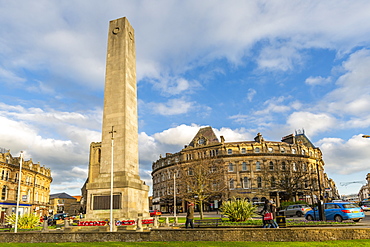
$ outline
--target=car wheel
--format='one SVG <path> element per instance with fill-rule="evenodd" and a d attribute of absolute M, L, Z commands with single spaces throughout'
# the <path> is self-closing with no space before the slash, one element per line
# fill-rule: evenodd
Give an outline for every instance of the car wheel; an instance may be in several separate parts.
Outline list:
<path fill-rule="evenodd" d="M 303 215 L 303 213 L 299 211 L 296 213 L 297 217 L 302 217 Z"/>
<path fill-rule="evenodd" d="M 306 218 L 307 221 L 313 221 L 314 219 L 312 215 L 307 215 Z"/>
<path fill-rule="evenodd" d="M 334 221 L 338 222 L 342 222 L 343 220 L 343 219 L 340 215 L 336 215 L 334 218 Z"/>
<path fill-rule="evenodd" d="M 357 220 L 352 220 L 355 222 L 359 222 L 363 219 L 355 219 Z"/>

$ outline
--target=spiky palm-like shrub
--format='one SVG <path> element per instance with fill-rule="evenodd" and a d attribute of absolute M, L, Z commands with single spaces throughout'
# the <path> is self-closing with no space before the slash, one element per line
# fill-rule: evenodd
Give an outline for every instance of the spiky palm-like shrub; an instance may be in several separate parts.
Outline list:
<path fill-rule="evenodd" d="M 224 215 L 228 216 L 230 221 L 234 222 L 238 222 L 247 220 L 251 218 L 254 214 L 256 207 L 245 199 L 240 199 L 232 198 L 232 200 L 224 202 L 221 207 L 221 210 Z"/>
<path fill-rule="evenodd" d="M 40 217 L 35 215 L 29 214 L 27 215 L 23 215 L 18 217 L 18 228 L 21 229 L 30 229 L 36 227 L 40 222 Z M 10 224 L 14 226 L 16 221 L 16 216 L 15 214 L 11 214 L 13 215 L 6 216 L 6 221 Z"/>

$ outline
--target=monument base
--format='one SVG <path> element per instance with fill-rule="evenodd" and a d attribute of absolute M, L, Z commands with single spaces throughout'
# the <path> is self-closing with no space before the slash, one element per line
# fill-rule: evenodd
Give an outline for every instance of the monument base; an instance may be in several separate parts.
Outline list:
<path fill-rule="evenodd" d="M 148 195 L 149 187 L 143 184 L 142 189 L 126 187 L 127 188 L 113 188 L 113 221 L 121 221 L 125 219 L 136 219 L 139 217 L 149 217 L 149 208 Z M 92 189 L 88 191 L 87 197 L 86 220 L 110 220 L 110 189 Z"/>

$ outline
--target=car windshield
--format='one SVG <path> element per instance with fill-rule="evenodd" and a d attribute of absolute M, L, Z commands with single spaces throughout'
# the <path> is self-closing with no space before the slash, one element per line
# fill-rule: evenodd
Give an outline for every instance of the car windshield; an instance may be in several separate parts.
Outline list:
<path fill-rule="evenodd" d="M 354 203 L 351 203 L 347 204 L 343 204 L 343 207 L 346 208 L 358 208 L 360 207 L 356 204 Z"/>
<path fill-rule="evenodd" d="M 363 202 L 362 205 L 369 206 L 370 206 L 370 202 Z"/>

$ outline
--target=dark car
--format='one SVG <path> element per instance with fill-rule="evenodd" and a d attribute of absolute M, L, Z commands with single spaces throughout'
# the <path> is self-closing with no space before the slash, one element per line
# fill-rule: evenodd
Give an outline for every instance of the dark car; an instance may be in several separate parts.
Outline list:
<path fill-rule="evenodd" d="M 327 220 L 332 221 L 341 222 L 344 220 L 353 220 L 354 222 L 358 222 L 362 220 L 365 216 L 363 209 L 357 204 L 356 203 L 346 202 L 338 202 L 334 203 L 325 203 L 324 206 L 324 211 L 326 219 Z M 310 221 L 313 220 L 318 220 L 319 218 L 319 212 L 316 206 L 314 209 L 306 213 L 305 218 Z"/>
<path fill-rule="evenodd" d="M 59 214 L 55 214 L 53 217 L 54 220 L 64 220 L 67 216 L 67 214 L 65 213 L 57 213 Z"/>
<path fill-rule="evenodd" d="M 290 205 L 286 207 L 286 208 L 279 211 L 279 213 L 283 213 L 286 216 L 292 216 L 290 217 L 296 216 L 301 217 L 305 215 L 308 211 L 312 210 L 313 209 L 309 206 L 305 204 L 298 204 L 294 205 Z"/>

